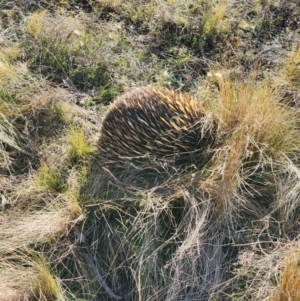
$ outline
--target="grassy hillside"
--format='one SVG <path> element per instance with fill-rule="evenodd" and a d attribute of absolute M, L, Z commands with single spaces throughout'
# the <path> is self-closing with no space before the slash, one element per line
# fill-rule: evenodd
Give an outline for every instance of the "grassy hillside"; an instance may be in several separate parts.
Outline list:
<path fill-rule="evenodd" d="M 54 1 L 0 0 L 0 293 L 0 301 L 39 300 L 81 301 L 85 300 L 168 301 L 214 300 L 300 301 L 300 247 L 299 243 L 300 173 L 300 0 L 249 0 L 245 1 L 171 0 L 120 0 Z M 151 187 L 142 186 L 133 172 L 115 175 L 100 167 L 97 146 L 102 118 L 109 104 L 118 96 L 134 87 L 144 85 L 168 88 L 188 93 L 202 105 L 206 115 L 215 123 L 215 140 L 206 163 L 193 169 L 168 171 Z"/>

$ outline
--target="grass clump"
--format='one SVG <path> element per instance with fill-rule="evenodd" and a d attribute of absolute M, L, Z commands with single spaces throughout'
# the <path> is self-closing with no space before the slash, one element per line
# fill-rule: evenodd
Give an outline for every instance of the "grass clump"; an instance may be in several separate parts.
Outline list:
<path fill-rule="evenodd" d="M 218 121 L 220 132 L 229 133 L 232 138 L 237 140 L 230 142 L 234 145 L 239 145 L 239 141 L 243 140 L 245 144 L 236 149 L 237 153 L 240 151 L 242 156 L 253 153 L 260 153 L 270 156 L 274 159 L 279 155 L 293 153 L 299 146 L 296 138 L 298 133 L 297 130 L 297 120 L 290 109 L 279 102 L 272 90 L 271 85 L 266 81 L 259 85 L 255 84 L 252 78 L 248 78 L 246 82 L 235 88 L 230 81 L 225 81 L 221 83 L 219 101 L 212 103 L 212 107 L 213 113 Z"/>
<path fill-rule="evenodd" d="M 85 90 L 92 89 L 94 85 L 105 82 L 104 74 L 106 71 L 106 67 L 100 55 L 96 51 L 97 45 L 94 45 L 95 40 L 95 36 L 85 31 L 85 21 L 81 20 L 68 15 L 59 14 L 52 16 L 49 14 L 42 14 L 43 18 L 38 19 L 42 23 L 37 26 L 40 30 L 35 38 L 28 39 L 26 43 L 28 58 L 31 62 L 31 66 L 37 71 L 43 74 L 51 74 L 51 79 L 59 83 L 63 81 L 68 88 L 72 90 Z M 36 13 L 33 13 L 33 17 L 36 18 Z M 53 26 L 58 23 L 60 26 Z"/>
<path fill-rule="evenodd" d="M 34 254 L 29 250 L 24 251 L 17 250 L 13 255 L 9 254 L 1 254 L 2 258 L 1 265 L 0 264 L 1 270 L 0 278 L 1 282 L 0 287 L 1 288 L 0 295 L 0 300 L 8 300 L 13 301 L 22 300 L 25 298 L 28 300 L 67 300 L 65 295 L 57 280 L 51 274 L 49 269 L 38 254 Z M 17 275 L 17 277 L 13 276 Z"/>
<path fill-rule="evenodd" d="M 0 237 L 3 242 L 0 247 L 0 284 L 1 289 L 0 296 L 0 300 L 22 300 L 27 296 L 28 300 L 46 300 L 50 299 L 61 300 L 68 300 L 65 293 L 61 287 L 60 282 L 49 268 L 49 255 L 55 253 L 55 250 L 50 250 L 49 245 L 59 243 L 61 237 L 65 236 L 72 227 L 73 223 L 83 218 L 82 213 L 78 211 L 76 215 L 72 211 L 75 205 L 69 206 L 70 202 L 63 198 L 55 197 L 48 192 L 40 192 L 34 195 L 24 184 L 19 186 L 17 193 L 19 200 L 15 204 L 14 210 L 2 210 L 0 217 Z M 6 196 L 9 198 L 13 197 L 13 194 Z M 42 203 L 47 204 L 44 207 Z"/>
<path fill-rule="evenodd" d="M 284 70 L 284 73 L 288 81 L 291 85 L 295 87 L 299 90 L 300 88 L 300 48 L 299 46 L 293 54 L 289 57 Z"/>
<path fill-rule="evenodd" d="M 0 277 L 1 281 L 0 288 L 0 300 L 7 300 L 16 301 L 24 298 L 24 295 L 29 295 L 32 299 L 33 295 L 31 289 L 32 281 L 35 282 L 38 274 L 38 270 L 33 267 L 34 263 L 28 256 L 27 254 L 18 252 L 18 255 L 14 254 L 13 258 L 10 256 L 5 256 L 2 252 L 1 257 L 1 272 Z M 28 268 L 23 267 L 27 266 Z M 19 262 L 20 264 L 16 264 Z M 18 277 L 14 276 L 18 275 Z"/>
<path fill-rule="evenodd" d="M 11 63 L 16 61 L 21 58 L 22 52 L 22 51 L 19 45 L 10 45 L 12 46 L 8 46 L 5 50 L 4 48 L 3 53 L 6 59 Z"/>
<path fill-rule="evenodd" d="M 43 261 L 39 260 L 37 260 L 37 266 L 39 274 L 40 274 L 35 284 L 34 285 L 34 295 L 39 299 L 44 299 L 49 300 L 53 299 L 62 301 L 67 300 L 67 299 L 58 281 L 52 274 L 48 266 Z"/>
<path fill-rule="evenodd" d="M 43 28 L 44 24 L 44 19 L 46 12 L 47 11 L 39 11 L 32 13 L 28 18 L 26 24 L 26 31 L 29 36 L 33 38 L 37 38 L 41 36 L 41 35 L 45 29 Z"/>
<path fill-rule="evenodd" d="M 2 82 L 11 79 L 13 77 L 13 73 L 14 74 L 12 69 L 8 62 L 7 62 L 3 60 L 1 61 L 0 62 L 0 81 Z"/>
<path fill-rule="evenodd" d="M 230 205 L 233 202 L 229 197 L 237 194 L 237 204 L 241 203 L 239 195 L 241 189 L 247 189 L 256 195 L 257 187 L 252 187 L 254 178 L 260 174 L 263 176 L 268 174 L 267 170 L 281 169 L 288 164 L 288 157 L 292 158 L 297 153 L 300 146 L 298 138 L 299 133 L 297 117 L 291 109 L 280 103 L 279 99 L 272 90 L 270 85 L 267 81 L 257 85 L 252 77 L 241 83 L 236 85 L 229 80 L 219 77 L 220 91 L 217 99 L 213 99 L 206 104 L 211 111 L 218 125 L 219 140 L 216 144 L 215 153 L 211 161 L 211 174 L 201 185 L 209 184 L 209 190 L 212 195 L 216 195 L 218 190 L 217 186 L 222 187 L 221 194 L 217 199 L 221 207 L 227 206 L 226 194 Z M 206 99 L 211 99 L 207 94 Z M 217 185 L 213 184 L 216 179 L 216 181 Z M 261 177 L 259 181 L 264 181 Z M 225 189 L 228 193 L 224 194 Z"/>
<path fill-rule="evenodd" d="M 48 164 L 44 162 L 41 165 L 36 176 L 36 180 L 38 184 L 39 185 L 45 189 L 46 189 L 53 192 L 62 192 L 66 191 L 67 187 L 67 184 L 65 178 L 60 169 L 54 166 Z"/>
<path fill-rule="evenodd" d="M 0 141 L 5 143 L 11 147 L 15 148 L 20 150 L 20 148 L 17 141 L 17 136 L 14 128 L 12 124 L 7 120 L 5 116 L 0 113 Z"/>
<path fill-rule="evenodd" d="M 81 130 L 75 129 L 71 129 L 68 139 L 69 143 L 71 147 L 70 153 L 71 159 L 75 160 L 78 159 L 85 159 L 87 155 L 91 153 L 94 149 L 92 145 L 87 141 L 83 131 Z"/>
<path fill-rule="evenodd" d="M 300 255 L 298 246 L 295 246 L 288 250 L 286 255 L 284 259 L 283 266 L 279 275 L 278 286 L 276 292 L 271 296 L 270 296 L 268 300 L 273 301 L 278 301 L 291 300 L 300 301 L 300 272 L 299 263 Z"/>
<path fill-rule="evenodd" d="M 213 38 L 213 36 L 219 34 L 223 34 L 227 32 L 229 28 L 228 20 L 226 20 L 226 14 L 229 9 L 229 5 L 228 2 L 224 1 L 219 3 L 208 12 L 206 13 L 205 20 L 203 28 L 204 33 L 210 37 Z"/>
<path fill-rule="evenodd" d="M 274 83 L 274 89 L 276 89 L 278 94 L 283 102 L 289 105 L 298 107 L 299 102 L 300 98 L 300 70 L 299 66 L 300 58 L 300 48 L 298 45 L 296 48 L 289 52 L 287 56 L 283 59 L 282 66 L 280 70 L 276 75 L 272 76 L 272 79 Z"/>

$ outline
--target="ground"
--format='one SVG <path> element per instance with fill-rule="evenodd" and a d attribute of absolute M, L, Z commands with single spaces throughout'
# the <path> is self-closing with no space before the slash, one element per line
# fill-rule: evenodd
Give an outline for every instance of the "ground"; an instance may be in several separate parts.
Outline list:
<path fill-rule="evenodd" d="M 267 300 L 271 301 L 300 300 L 299 242 L 300 172 L 299 112 L 300 96 L 300 4 L 298 0 L 283 1 L 271 0 L 224 1 L 190 0 L 185 1 L 165 0 L 31 1 L 0 1 L 0 240 L 0 300 L 200 300 Z M 134 87 L 148 85 L 167 88 L 187 93 L 203 106 L 206 116 L 216 125 L 215 138 L 205 164 L 185 169 L 168 169 L 151 187 L 142 185 L 135 168 L 117 174 L 101 167 L 101 154 L 97 147 L 103 117 L 108 107 L 118 96 Z M 143 167 L 143 180 L 150 181 L 150 168 L 157 170 L 157 161 Z"/>

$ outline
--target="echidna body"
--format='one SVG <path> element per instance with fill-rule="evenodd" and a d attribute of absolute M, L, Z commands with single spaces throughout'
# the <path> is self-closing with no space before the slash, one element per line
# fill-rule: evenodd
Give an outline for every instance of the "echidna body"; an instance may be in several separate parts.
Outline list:
<path fill-rule="evenodd" d="M 135 88 L 121 96 L 114 102 L 110 106 L 104 118 L 101 129 L 99 144 L 100 155 L 102 163 L 108 165 L 119 166 L 123 164 L 127 161 L 135 162 L 145 162 L 145 160 L 162 161 L 177 165 L 188 164 L 201 161 L 205 150 L 212 140 L 212 123 L 206 116 L 203 108 L 200 103 L 194 100 L 186 94 L 181 93 L 177 93 L 171 90 L 163 88 L 142 87 L 140 88 Z"/>

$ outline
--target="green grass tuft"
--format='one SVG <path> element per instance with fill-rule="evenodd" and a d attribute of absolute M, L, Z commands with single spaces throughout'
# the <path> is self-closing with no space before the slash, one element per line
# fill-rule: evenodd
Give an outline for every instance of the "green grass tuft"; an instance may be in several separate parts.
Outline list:
<path fill-rule="evenodd" d="M 62 192 L 66 191 L 67 187 L 67 184 L 62 172 L 59 168 L 50 165 L 46 163 L 42 163 L 40 167 L 36 176 L 36 180 L 38 184 L 39 185 L 45 189 L 46 189 L 52 192 Z"/>
<path fill-rule="evenodd" d="M 70 152 L 71 160 L 84 159 L 91 153 L 93 152 L 94 148 L 91 144 L 87 141 L 83 131 L 81 130 L 75 129 L 71 129 L 68 139 L 71 148 Z"/>

